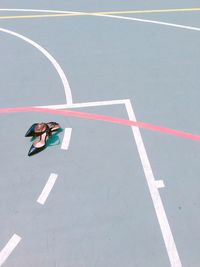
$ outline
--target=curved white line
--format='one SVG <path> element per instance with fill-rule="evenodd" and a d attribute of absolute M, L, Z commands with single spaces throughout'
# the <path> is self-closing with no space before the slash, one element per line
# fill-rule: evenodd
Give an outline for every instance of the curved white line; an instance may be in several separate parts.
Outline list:
<path fill-rule="evenodd" d="M 113 18 L 118 19 L 134 21 L 147 23 L 156 24 L 160 25 L 173 27 L 177 28 L 188 29 L 186 30 L 200 31 L 200 28 L 196 27 L 189 26 L 178 24 L 176 24 L 164 22 L 151 20 L 141 19 L 130 17 L 119 16 L 111 15 L 96 14 L 91 16 L 97 16 Z"/>
<path fill-rule="evenodd" d="M 12 35 L 21 39 L 30 44 L 40 51 L 52 64 L 58 73 L 62 81 L 64 88 L 65 93 L 66 101 L 68 104 L 72 104 L 73 103 L 72 98 L 71 90 L 67 79 L 64 72 L 61 67 L 55 59 L 48 51 L 38 44 L 30 39 L 22 35 L 12 31 L 2 28 L 0 28 L 0 31 Z"/>
<path fill-rule="evenodd" d="M 93 13 L 69 11 L 53 10 L 27 9 L 0 9 L 0 11 L 6 11 L 11 12 L 9 11 L 24 12 L 35 12 L 42 13 L 40 12 L 55 13 L 60 13 L 79 14 L 83 14 L 93 16 L 105 17 L 118 19 L 134 21 L 142 22 L 147 23 L 155 24 L 172 27 L 179 28 L 196 31 L 200 31 L 200 28 L 196 27 L 178 24 L 170 23 L 159 21 L 149 20 L 136 18 L 132 17 L 118 16 L 113 15 L 95 14 L 95 12 Z"/>

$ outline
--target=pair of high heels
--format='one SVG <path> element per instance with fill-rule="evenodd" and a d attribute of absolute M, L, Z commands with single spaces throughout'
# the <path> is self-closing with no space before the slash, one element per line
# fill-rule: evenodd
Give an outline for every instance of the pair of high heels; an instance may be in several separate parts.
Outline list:
<path fill-rule="evenodd" d="M 45 123 L 41 122 L 43 123 L 35 123 L 31 126 L 27 132 L 26 131 L 25 137 L 37 137 L 36 141 L 34 141 L 28 153 L 28 156 L 31 156 L 43 150 L 46 146 L 46 142 L 48 138 L 49 137 L 50 137 L 52 133 L 62 128 L 60 126 L 59 124 L 55 122 L 51 122 Z"/>

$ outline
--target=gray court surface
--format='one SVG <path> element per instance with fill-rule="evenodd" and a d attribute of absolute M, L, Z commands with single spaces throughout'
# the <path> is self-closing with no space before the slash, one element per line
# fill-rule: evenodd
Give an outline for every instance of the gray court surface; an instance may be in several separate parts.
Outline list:
<path fill-rule="evenodd" d="M 117 124 L 100 121 L 34 112 L 0 114 L 1 128 L 0 158 L 1 162 L 0 187 L 0 266 L 11 267 L 180 267 L 200 267 L 200 235 L 199 231 L 200 219 L 200 174 L 200 143 L 164 134 Z M 140 121 L 196 134 L 200 134 L 199 116 L 200 112 L 199 100 L 200 96 L 199 83 L 200 11 L 155 12 L 136 14 L 109 14 L 118 17 L 82 15 L 76 16 L 36 18 L 20 18 L 16 16 L 26 16 L 48 14 L 59 14 L 55 11 L 88 12 L 108 12 L 138 10 L 154 10 L 190 8 L 198 8 L 198 1 L 174 1 L 173 3 L 160 1 L 79 1 L 16 1 L 2 0 L 0 7 L 0 56 L 1 60 L 0 75 L 0 109 L 33 106 L 45 106 L 66 109 L 133 120 L 133 110 L 138 121 Z M 31 138 L 25 138 L 24 134 L 32 123 L 42 121 L 58 121 L 64 130 L 52 138 L 43 152 L 31 157 L 26 156 L 31 145 Z M 49 178 L 54 173 L 57 178 L 45 202 L 41 204 L 38 200 Z M 57 71 L 60 66 L 70 85 L 67 89 Z M 66 141 L 67 129 L 71 129 L 71 136 L 67 149 L 62 149 Z M 3 19 L 2 16 L 15 16 L 16 18 Z M 49 54 L 55 59 L 54 64 L 48 58 Z M 56 71 L 55 60 L 59 67 Z"/>

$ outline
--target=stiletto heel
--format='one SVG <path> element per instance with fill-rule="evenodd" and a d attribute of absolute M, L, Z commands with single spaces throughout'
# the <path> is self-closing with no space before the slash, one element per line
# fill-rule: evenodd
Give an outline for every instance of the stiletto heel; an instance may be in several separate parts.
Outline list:
<path fill-rule="evenodd" d="M 43 150 L 46 146 L 46 142 L 47 138 L 51 135 L 51 133 L 50 129 L 48 125 L 44 123 L 40 123 L 42 124 L 39 124 L 38 128 L 36 128 L 36 133 L 38 134 L 40 131 L 39 140 L 35 141 L 32 145 L 28 153 L 28 156 L 31 156 Z"/>

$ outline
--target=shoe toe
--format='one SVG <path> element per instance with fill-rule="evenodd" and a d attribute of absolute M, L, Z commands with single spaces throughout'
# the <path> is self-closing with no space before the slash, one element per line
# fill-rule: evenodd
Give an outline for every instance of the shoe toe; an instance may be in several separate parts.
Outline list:
<path fill-rule="evenodd" d="M 25 137 L 28 137 L 33 136 L 35 127 L 36 127 L 37 123 L 36 123 L 32 125 L 27 132 L 26 131 Z"/>
<path fill-rule="evenodd" d="M 45 146 L 39 147 L 40 148 L 34 147 L 33 144 L 29 150 L 28 155 L 29 156 L 31 156 L 40 152 L 45 149 Z"/>
<path fill-rule="evenodd" d="M 29 148 L 28 156 L 31 156 L 35 154 L 37 150 L 37 148 L 36 148 L 32 145 L 30 149 Z"/>

